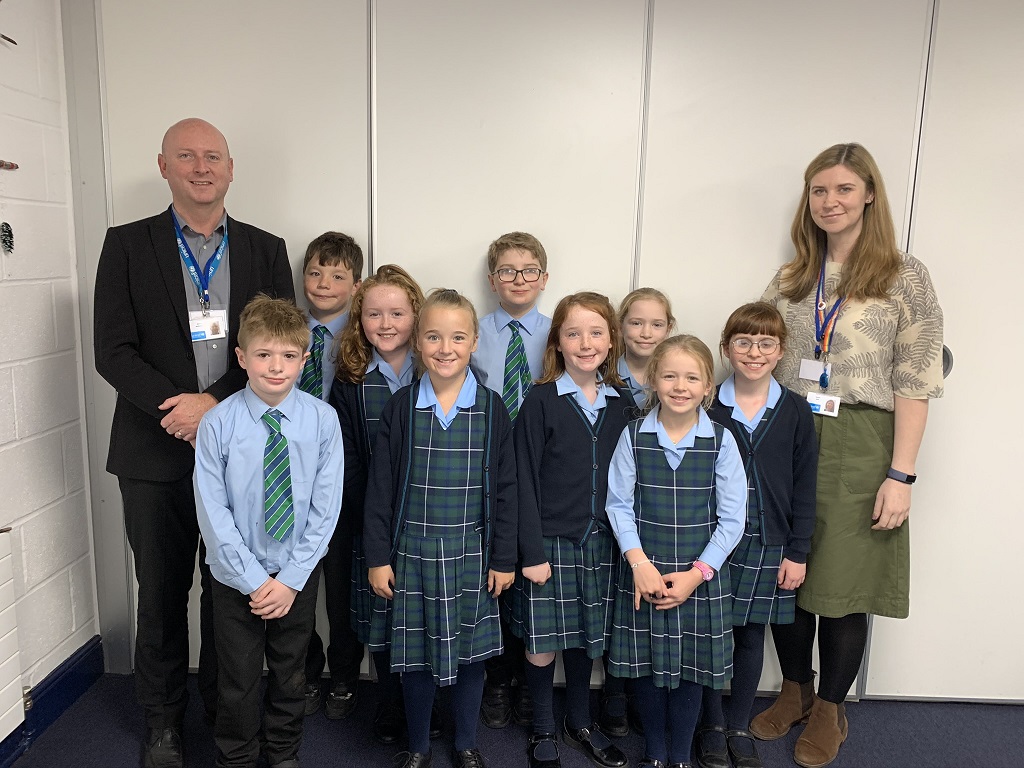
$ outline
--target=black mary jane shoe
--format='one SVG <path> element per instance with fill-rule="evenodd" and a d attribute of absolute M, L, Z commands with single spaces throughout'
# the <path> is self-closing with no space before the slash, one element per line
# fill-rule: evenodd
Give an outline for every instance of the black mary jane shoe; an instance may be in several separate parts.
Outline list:
<path fill-rule="evenodd" d="M 567 744 L 580 751 L 589 758 L 592 763 L 600 768 L 623 768 L 628 765 L 628 760 L 623 752 L 609 740 L 609 746 L 604 748 L 597 747 L 593 744 L 592 737 L 594 731 L 600 732 L 596 723 L 581 729 L 570 729 L 564 720 L 563 725 L 563 739 Z"/>
<path fill-rule="evenodd" d="M 561 768 L 561 764 L 555 734 L 534 734 L 529 739 L 527 751 L 529 764 L 529 768 Z M 553 746 L 555 751 L 555 759 L 550 759 L 538 758 L 536 755 L 537 750 L 540 745 L 549 741 Z"/>
<path fill-rule="evenodd" d="M 721 741 L 726 741 L 727 733 L 725 727 L 716 725 L 697 728 L 695 743 L 695 751 L 697 763 L 700 768 L 730 768 L 729 755 L 726 748 L 715 748 L 709 738 L 711 734 L 721 734 Z"/>
<path fill-rule="evenodd" d="M 393 764 L 393 768 L 430 768 L 432 761 L 432 753 L 424 754 L 420 753 L 401 752 L 394 756 Z"/>
<path fill-rule="evenodd" d="M 757 752 L 754 736 L 749 731 L 743 730 L 728 730 L 726 735 L 729 755 L 735 768 L 764 768 L 764 765 Z M 750 741 L 750 749 L 739 752 L 734 748 L 733 743 L 738 740 Z"/>

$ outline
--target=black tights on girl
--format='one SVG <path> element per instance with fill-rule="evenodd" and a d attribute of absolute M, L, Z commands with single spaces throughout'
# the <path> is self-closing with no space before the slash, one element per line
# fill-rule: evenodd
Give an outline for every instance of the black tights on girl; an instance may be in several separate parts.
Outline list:
<path fill-rule="evenodd" d="M 459 665 L 456 682 L 453 686 L 453 711 L 455 723 L 455 751 L 461 751 L 476 748 L 477 723 L 481 704 L 484 681 L 484 661 Z M 432 672 L 428 671 L 402 673 L 402 686 L 404 693 L 410 752 L 425 754 L 430 753 L 430 720 L 433 702 L 437 687 Z"/>
<path fill-rule="evenodd" d="M 818 696 L 826 701 L 838 704 L 844 701 L 854 682 L 862 662 L 867 640 L 867 613 L 854 613 L 839 618 L 819 617 L 797 606 L 794 624 L 772 626 L 773 639 L 784 677 L 798 683 L 806 683 L 812 680 L 812 653 L 817 621 L 818 627 L 818 642 L 821 672 L 818 688 Z"/>
<path fill-rule="evenodd" d="M 694 682 L 683 680 L 675 690 L 655 686 L 652 675 L 635 679 L 633 686 L 634 701 L 643 726 L 647 752 L 647 756 L 665 763 L 689 763 L 693 736 L 701 708 L 702 686 Z"/>
<path fill-rule="evenodd" d="M 734 730 L 748 730 L 750 716 L 763 666 L 765 624 L 750 624 L 733 627 L 734 648 L 733 661 L 733 676 L 731 681 L 727 718 L 724 712 L 722 691 L 704 687 L 702 724 L 706 726 L 719 726 Z M 719 748 L 725 749 L 724 737 Z"/>

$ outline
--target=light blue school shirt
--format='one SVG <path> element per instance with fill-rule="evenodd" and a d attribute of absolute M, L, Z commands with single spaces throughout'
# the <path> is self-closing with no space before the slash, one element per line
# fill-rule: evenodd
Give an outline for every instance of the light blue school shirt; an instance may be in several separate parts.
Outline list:
<path fill-rule="evenodd" d="M 485 316 L 480 322 L 480 331 L 477 351 L 472 355 L 471 364 L 478 381 L 501 396 L 504 382 L 505 359 L 511 335 L 509 324 L 513 319 L 500 305 L 496 311 Z M 517 321 L 522 325 L 520 330 L 532 378 L 537 381 L 543 373 L 543 358 L 552 319 L 541 314 L 535 306 Z M 521 391 L 518 398 L 518 406 L 522 405 L 523 399 Z"/>
<path fill-rule="evenodd" d="M 741 539 L 745 524 L 747 500 L 747 481 L 741 457 L 734 438 L 728 429 L 724 429 L 722 443 L 715 465 L 715 487 L 718 523 L 710 541 L 698 559 L 718 571 Z M 610 464 L 606 511 L 621 552 L 642 546 L 637 527 L 634 510 L 634 491 L 637 477 L 632 445 L 628 426 L 621 435 Z M 639 429 L 640 433 L 655 433 L 669 463 L 673 470 L 678 468 L 688 448 L 693 448 L 695 437 L 714 437 L 714 425 L 702 408 L 698 410 L 698 424 L 677 443 L 673 442 L 658 419 L 659 405 L 644 418 Z"/>
<path fill-rule="evenodd" d="M 782 387 L 770 374 L 769 379 L 769 389 L 766 404 L 760 408 L 753 418 L 748 420 L 740 407 L 736 404 L 735 389 L 735 374 L 731 374 L 719 387 L 718 398 L 723 405 L 732 408 L 731 416 L 733 420 L 742 425 L 748 433 L 752 434 L 761 421 L 768 408 L 775 408 L 782 394 Z"/>
<path fill-rule="evenodd" d="M 467 376 L 461 387 L 458 395 L 450 413 L 445 414 L 437 398 L 429 376 L 425 374 L 422 378 L 416 404 L 416 409 L 432 409 L 443 429 L 447 430 L 461 410 L 470 408 L 475 405 L 477 392 L 477 381 L 471 369 L 466 369 Z"/>
<path fill-rule="evenodd" d="M 648 390 L 647 386 L 639 384 L 633 377 L 629 369 L 624 356 L 618 359 L 617 370 L 619 376 L 630 390 L 638 406 L 643 407 L 646 401 Z"/>
<path fill-rule="evenodd" d="M 198 391 L 203 392 L 226 373 L 235 353 L 228 345 L 231 329 L 227 327 L 225 337 L 211 340 L 193 341 L 192 346 L 197 373 Z M 227 215 L 225 211 L 210 237 L 194 231 L 172 207 L 172 214 L 182 230 L 182 235 L 202 271 L 220 245 L 227 230 Z M 211 309 L 228 311 L 230 306 L 230 254 L 231 248 L 229 239 L 220 263 L 209 284 Z M 198 312 L 203 309 L 198 291 L 185 263 L 178 254 L 182 271 L 188 312 Z"/>
<path fill-rule="evenodd" d="M 379 354 L 375 348 L 372 351 L 371 360 L 366 369 L 366 374 L 374 370 L 379 370 L 386 382 L 392 395 L 399 389 L 412 383 L 414 375 L 414 356 L 410 349 L 400 370 L 397 374 L 392 368 Z"/>
<path fill-rule="evenodd" d="M 288 443 L 295 521 L 290 537 L 279 543 L 265 532 L 263 458 L 270 431 L 261 416 L 271 408 L 248 386 L 227 398 L 204 415 L 197 434 L 194 485 L 198 520 L 213 578 L 247 595 L 255 591 L 275 572 L 277 580 L 294 589 L 302 590 L 311 572 L 324 555 L 340 514 L 344 467 L 344 455 L 338 418 L 334 408 L 295 387 L 276 408 L 282 413 L 281 426 Z"/>
<path fill-rule="evenodd" d="M 618 391 L 602 382 L 598 381 L 597 394 L 594 403 L 590 402 L 582 390 L 567 371 L 564 371 L 560 377 L 555 381 L 557 394 L 561 396 L 570 395 L 575 399 L 592 425 L 595 424 L 601 410 L 606 407 L 608 397 L 620 397 Z"/>
<path fill-rule="evenodd" d="M 311 351 L 313 342 L 312 333 L 317 327 L 322 325 L 326 330 L 324 341 L 324 353 L 321 360 L 322 392 L 322 400 L 326 401 L 329 397 L 335 376 L 337 363 L 335 340 L 347 324 L 349 317 L 349 312 L 347 311 L 327 323 L 322 323 L 309 315 L 306 323 L 311 333 L 310 343 L 306 351 Z"/>

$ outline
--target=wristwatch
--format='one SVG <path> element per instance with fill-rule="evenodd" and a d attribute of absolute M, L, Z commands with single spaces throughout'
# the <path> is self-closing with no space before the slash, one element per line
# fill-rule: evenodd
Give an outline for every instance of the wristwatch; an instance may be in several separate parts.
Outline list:
<path fill-rule="evenodd" d="M 905 484 L 912 485 L 917 479 L 917 474 L 907 474 L 890 467 L 886 474 L 887 478 L 892 479 Z"/>
<path fill-rule="evenodd" d="M 703 581 L 711 581 L 715 574 L 715 571 L 708 565 L 700 561 L 694 561 L 693 566 L 701 572 Z"/>

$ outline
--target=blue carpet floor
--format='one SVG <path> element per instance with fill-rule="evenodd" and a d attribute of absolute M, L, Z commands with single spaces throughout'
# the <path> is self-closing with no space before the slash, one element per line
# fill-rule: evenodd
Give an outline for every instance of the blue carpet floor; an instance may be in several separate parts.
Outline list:
<path fill-rule="evenodd" d="M 850 733 L 833 768 L 1024 768 L 1024 706 L 865 701 L 848 705 Z M 141 741 L 146 730 L 130 676 L 105 675 L 14 763 L 14 768 L 136 768 L 141 765 Z M 359 708 L 347 721 L 327 721 L 322 711 L 306 719 L 304 742 L 300 755 L 303 767 L 373 768 L 390 766 L 395 749 L 377 744 L 371 736 L 372 717 L 377 703 L 375 685 L 363 683 Z M 479 746 L 490 768 L 526 768 L 526 730 L 514 723 L 502 731 L 479 727 Z M 208 768 L 214 765 L 215 753 L 211 731 L 203 722 L 194 678 L 190 682 L 191 697 L 185 728 L 186 766 Z M 767 768 L 793 766 L 792 753 L 800 728 L 778 741 L 757 743 Z M 449 768 L 450 732 L 434 743 L 434 768 Z M 643 739 L 633 734 L 618 741 L 634 765 L 643 755 Z M 563 768 L 586 768 L 590 764 L 581 754 L 562 746 Z M 769 705 L 769 699 L 758 699 L 754 708 L 759 711 Z M 556 691 L 556 711 L 564 701 L 561 690 Z"/>

